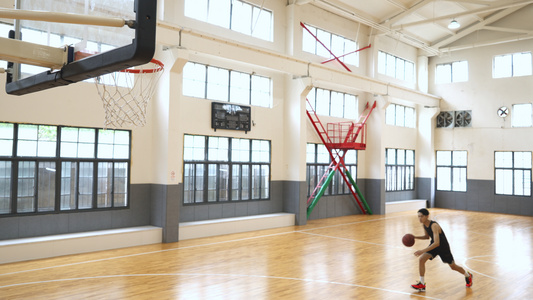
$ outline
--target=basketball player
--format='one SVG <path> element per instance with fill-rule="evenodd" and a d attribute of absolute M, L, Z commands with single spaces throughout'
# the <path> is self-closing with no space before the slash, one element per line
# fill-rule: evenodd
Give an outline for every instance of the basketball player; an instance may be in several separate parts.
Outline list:
<path fill-rule="evenodd" d="M 442 229 L 438 223 L 429 219 L 429 210 L 423 208 L 418 211 L 419 222 L 422 223 L 425 233 L 423 236 L 415 236 L 415 239 L 431 239 L 430 245 L 424 249 L 417 251 L 413 254 L 419 258 L 419 267 L 420 281 L 410 286 L 419 291 L 425 291 L 426 286 L 424 278 L 425 272 L 425 264 L 429 258 L 430 261 L 437 256 L 439 256 L 443 262 L 449 265 L 451 269 L 465 275 L 466 287 L 471 287 L 473 283 L 473 275 L 462 268 L 455 263 L 446 237 Z"/>

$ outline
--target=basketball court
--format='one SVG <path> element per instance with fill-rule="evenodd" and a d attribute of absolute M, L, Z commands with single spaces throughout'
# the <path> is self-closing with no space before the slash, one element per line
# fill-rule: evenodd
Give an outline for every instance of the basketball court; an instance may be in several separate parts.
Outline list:
<path fill-rule="evenodd" d="M 418 278 L 417 258 L 412 254 L 430 242 L 418 240 L 411 249 L 400 244 L 403 233 L 422 234 L 415 212 L 402 212 L 379 216 L 351 216 L 310 221 L 307 225 L 169 243 L 2 265 L 0 267 L 0 292 L 5 299 L 255 299 L 525 299 L 533 293 L 533 262 L 532 251 L 533 221 L 529 217 L 439 209 L 430 209 L 430 217 L 439 222 L 448 237 L 456 262 L 474 274 L 474 285 L 466 289 L 464 278 L 437 259 L 426 264 L 426 292 L 413 291 L 410 287 Z"/>
<path fill-rule="evenodd" d="M 383 161 L 380 151 L 392 145 L 372 141 L 369 155 L 361 153 L 361 179 L 381 186 L 374 191 L 367 189 L 378 211 L 373 215 L 366 201 L 358 202 L 362 214 L 342 203 L 323 206 L 312 215 L 310 210 L 304 211 L 302 187 L 306 182 L 305 168 L 300 165 L 309 142 L 319 143 L 314 131 L 302 135 L 310 126 L 305 119 L 288 130 L 292 112 L 304 116 L 299 97 L 321 80 L 327 86 L 342 87 L 347 93 L 356 90 L 352 85 L 374 85 L 366 90 L 361 87 L 361 103 L 381 97 L 379 109 L 383 115 L 389 92 L 411 98 L 431 126 L 441 98 L 407 88 L 397 89 L 389 83 L 367 78 L 278 53 L 261 47 L 270 40 L 257 42 L 256 48 L 224 36 L 208 35 L 209 28 L 200 23 L 198 32 L 158 20 L 157 0 L 38 1 L 23 0 L 14 11 L 0 10 L 0 19 L 13 19 L 16 13 L 22 14 L 9 35 L 0 39 L 0 60 L 6 61 L 6 94 L 20 96 L 37 93 L 85 81 L 97 85 L 93 95 L 85 95 L 86 85 L 68 90 L 68 99 L 49 97 L 60 103 L 46 115 L 34 111 L 35 116 L 5 121 L 22 124 L 35 122 L 65 126 L 106 127 L 134 128 L 128 133 L 125 186 L 123 206 L 86 209 L 78 206 L 60 216 L 59 196 L 52 199 L 50 211 L 31 210 L 17 215 L 17 205 L 6 208 L 4 222 L 25 229 L 24 219 L 36 216 L 21 237 L 44 236 L 71 231 L 80 232 L 150 224 L 165 229 L 164 243 L 12 263 L 0 264 L 0 299 L 524 299 L 533 296 L 533 217 L 439 208 L 430 208 L 430 219 L 437 221 L 446 234 L 456 263 L 474 275 L 474 286 L 467 288 L 463 277 L 453 271 L 438 258 L 426 264 L 426 292 L 415 291 L 409 286 L 418 280 L 418 259 L 412 253 L 429 245 L 429 240 L 417 240 L 413 248 L 402 245 L 403 234 L 424 235 L 415 211 L 386 213 L 382 209 L 385 198 L 383 170 L 376 174 Z M 269 148 L 265 152 L 266 187 L 255 203 L 230 206 L 235 214 L 246 209 L 247 216 L 278 212 L 290 206 L 302 225 L 177 241 L 180 222 L 224 218 L 222 208 L 184 199 L 184 136 L 227 137 L 233 133 L 216 132 L 217 127 L 208 127 L 210 102 L 182 99 L 183 68 L 190 58 L 200 60 L 196 67 L 234 72 L 232 62 L 243 71 L 232 73 L 251 81 L 272 74 L 273 83 L 288 90 L 272 92 L 269 80 L 266 94 L 274 93 L 272 107 L 256 106 L 243 111 L 247 127 L 231 137 L 249 143 L 261 139 Z M 236 120 L 224 119 L 219 130 L 241 128 L 239 116 Z M 68 107 L 64 104 L 76 97 L 98 101 Z M 218 112 L 223 115 L 243 109 L 237 104 L 230 110 L 224 105 Z M 431 175 L 419 177 L 434 180 L 434 168 L 416 167 Z M 94 107 L 104 115 L 104 125 L 93 117 Z M 18 102 L 8 109 L 23 111 L 29 104 Z M 9 163 L 23 161 L 10 152 L 4 156 Z M 10 189 L 4 203 L 18 203 Z M 268 118 L 273 114 L 284 115 L 279 123 Z M 162 33 L 164 44 L 156 40 L 156 27 Z M 351 146 L 349 150 L 366 150 L 366 139 L 363 147 Z M 44 156 L 55 164 L 61 160 L 53 156 Z M 78 226 L 74 218 L 87 212 Z M 424 144 L 427 153 L 439 147 Z M 353 179 L 343 178 L 347 185 L 356 185 Z M 383 125 L 384 120 L 376 119 L 370 125 Z M 308 74 L 315 67 L 317 81 Z M 286 98 L 295 99 L 293 104 L 282 103 Z M 54 229 L 57 215 L 63 222 Z M 154 119 L 142 130 L 149 115 Z M 401 142 L 411 148 L 410 138 Z M 54 180 L 50 190 L 59 191 Z M 334 58 L 352 73 L 341 61 L 342 56 Z M 263 13 L 263 5 L 252 8 Z M 83 164 L 86 157 L 74 157 Z M 417 192 L 405 192 L 408 199 Z M 148 106 L 154 93 L 156 102 Z M 275 187 L 288 187 L 280 193 Z M 60 182 L 60 175 L 49 175 Z M 333 211 L 343 216 L 330 217 Z M 93 155 L 90 162 L 100 163 Z M 159 59 L 172 64 L 166 67 Z M 157 86 L 163 73 L 163 84 Z M 26 98 L 34 102 L 38 96 Z M 43 168 L 55 173 L 55 168 Z M 135 143 L 128 140 L 135 135 Z"/>

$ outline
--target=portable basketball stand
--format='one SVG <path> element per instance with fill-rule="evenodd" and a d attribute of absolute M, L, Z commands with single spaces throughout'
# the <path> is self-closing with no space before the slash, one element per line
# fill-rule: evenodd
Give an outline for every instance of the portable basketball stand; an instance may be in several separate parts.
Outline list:
<path fill-rule="evenodd" d="M 315 188 L 307 200 L 307 218 L 308 218 L 329 185 L 336 171 L 339 171 L 344 181 L 347 185 L 357 205 L 363 214 L 373 214 L 370 208 L 351 175 L 344 162 L 344 158 L 348 150 L 366 150 L 366 123 L 371 113 L 376 106 L 376 102 L 371 106 L 367 103 L 363 112 L 360 116 L 358 122 L 347 122 L 327 123 L 327 131 L 324 127 L 308 99 L 307 100 L 308 108 L 306 112 L 308 117 L 328 152 L 331 158 L 331 162 Z"/>
<path fill-rule="evenodd" d="M 45 12 L 10 9 L 0 9 L 0 18 L 32 20 L 65 23 L 120 27 L 127 26 L 135 30 L 135 37 L 130 44 L 77 60 L 74 51 L 74 47 L 68 45 L 60 48 L 46 46 L 14 39 L 14 30 L 10 34 L 10 38 L 0 37 L 0 59 L 8 61 L 8 71 L 6 78 L 6 93 L 14 95 L 22 95 L 60 86 L 66 85 L 102 75 L 149 63 L 154 56 L 156 44 L 157 1 L 151 0 L 135 0 L 134 7 L 136 14 L 136 20 L 127 20 L 94 16 L 79 15 L 67 13 Z M 30 64 L 50 68 L 51 70 L 18 80 L 10 74 L 9 69 L 13 67 L 13 62 Z"/>

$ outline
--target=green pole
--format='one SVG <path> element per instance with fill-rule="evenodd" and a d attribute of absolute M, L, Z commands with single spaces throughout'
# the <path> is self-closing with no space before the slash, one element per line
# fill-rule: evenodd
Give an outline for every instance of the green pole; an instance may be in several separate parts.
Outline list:
<path fill-rule="evenodd" d="M 347 168 L 346 171 L 346 175 L 348 178 L 350 182 L 354 187 L 356 191 L 357 194 L 361 200 L 365 208 L 370 215 L 372 214 L 372 212 L 370 208 L 362 194 L 359 189 Z"/>
<path fill-rule="evenodd" d="M 307 217 L 308 219 L 312 211 L 318 202 L 321 197 L 325 192 L 332 179 L 334 174 L 335 174 L 335 169 L 333 169 L 328 176 L 324 184 L 320 189 L 318 193 L 313 200 L 307 209 Z"/>

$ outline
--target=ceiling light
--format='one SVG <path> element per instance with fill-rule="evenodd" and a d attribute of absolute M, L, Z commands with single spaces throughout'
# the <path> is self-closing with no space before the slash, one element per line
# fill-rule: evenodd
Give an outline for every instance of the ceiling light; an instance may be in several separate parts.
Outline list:
<path fill-rule="evenodd" d="M 449 29 L 456 29 L 460 27 L 461 26 L 459 22 L 458 22 L 454 19 L 453 19 L 448 26 Z"/>

